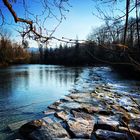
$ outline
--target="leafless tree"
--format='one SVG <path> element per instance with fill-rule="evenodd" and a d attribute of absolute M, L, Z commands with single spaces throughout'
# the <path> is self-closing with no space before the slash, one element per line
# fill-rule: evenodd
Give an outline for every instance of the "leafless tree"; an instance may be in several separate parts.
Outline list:
<path fill-rule="evenodd" d="M 126 39 L 128 26 L 129 13 L 130 5 L 130 0 L 126 0 L 126 16 L 125 23 L 124 36 L 123 44 L 126 44 Z"/>
<path fill-rule="evenodd" d="M 54 33 L 57 29 L 63 20 L 64 19 L 66 18 L 64 13 L 69 11 L 68 9 L 69 5 L 68 0 L 35 0 L 31 1 L 25 0 L 2 0 L 2 7 L 0 7 L 0 16 L 2 20 L 2 25 L 5 21 L 6 17 L 7 14 L 3 12 L 5 7 L 7 8 L 8 12 L 10 12 L 10 13 L 13 18 L 15 23 L 19 23 L 20 27 L 22 27 L 18 31 L 21 35 L 23 39 L 23 40 L 27 37 L 33 39 L 37 41 L 43 42 L 44 43 L 49 41 L 47 40 L 55 39 L 61 41 L 61 39 L 59 39 L 53 36 Z M 53 29 L 50 29 L 49 25 L 47 25 L 49 18 L 50 20 L 55 19 L 55 27 L 53 24 Z M 17 8 L 20 8 L 22 12 L 21 17 L 18 15 L 20 15 L 17 10 Z"/>
<path fill-rule="evenodd" d="M 123 40 L 123 44 L 126 45 L 127 34 L 128 30 L 128 22 L 130 13 L 134 11 L 135 9 L 136 11 L 136 22 L 137 32 L 138 44 L 140 44 L 139 25 L 139 20 L 140 22 L 138 14 L 139 12 L 140 1 L 138 0 L 132 1 L 134 0 L 126 0 L 121 2 L 126 2 L 122 4 L 126 5 L 125 6 L 124 9 L 125 9 L 124 11 L 120 9 L 115 8 L 114 4 L 115 5 L 119 4 L 120 0 L 98 0 L 95 2 L 99 3 L 97 5 L 98 16 L 97 14 L 96 16 L 99 18 L 105 21 L 106 25 L 108 28 L 113 39 L 114 40 L 115 40 L 114 35 L 112 32 L 112 26 L 114 26 L 116 22 L 120 21 L 124 21 L 124 27 L 123 31 L 124 29 Z M 102 5 L 106 5 L 109 4 L 114 5 L 111 7 L 114 7 L 111 12 L 110 10 L 109 13 L 112 13 L 112 16 L 106 12 L 103 8 L 104 6 Z M 122 15 L 118 14 L 120 15 L 116 15 L 113 13 L 117 13 L 116 10 L 117 10 L 121 11 Z M 92 14 L 96 15 L 94 13 Z M 118 29 L 121 30 L 123 29 Z"/>
<path fill-rule="evenodd" d="M 139 23 L 140 17 L 138 15 L 139 5 L 139 1 L 137 0 L 135 0 L 136 14 L 136 24 L 137 32 L 138 44 L 140 49 L 140 35 L 139 30 L 140 32 L 139 27 Z"/>

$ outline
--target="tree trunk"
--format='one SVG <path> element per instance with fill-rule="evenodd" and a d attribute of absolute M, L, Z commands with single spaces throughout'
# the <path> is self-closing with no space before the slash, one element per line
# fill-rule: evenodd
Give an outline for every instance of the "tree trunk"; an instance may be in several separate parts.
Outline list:
<path fill-rule="evenodd" d="M 138 10 L 138 0 L 135 1 L 136 9 L 136 26 L 137 32 L 138 46 L 140 50 L 140 41 L 139 28 L 139 23 Z"/>
<path fill-rule="evenodd" d="M 123 42 L 125 46 L 126 44 L 126 40 L 127 34 L 128 22 L 129 14 L 130 0 L 126 0 L 126 17 L 125 24 L 124 35 L 124 39 Z"/>

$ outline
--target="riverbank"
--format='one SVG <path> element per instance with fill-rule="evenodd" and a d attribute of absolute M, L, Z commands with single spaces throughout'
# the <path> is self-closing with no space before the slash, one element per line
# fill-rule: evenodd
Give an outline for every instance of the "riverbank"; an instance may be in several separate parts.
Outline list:
<path fill-rule="evenodd" d="M 95 90 L 89 93 L 74 93 L 76 92 L 71 93 L 64 98 L 57 101 L 49 106 L 47 110 L 43 112 L 46 116 L 41 119 L 32 121 L 25 124 L 20 127 L 19 132 L 25 139 L 32 139 L 43 140 L 48 139 L 46 140 L 52 139 L 56 140 L 57 139 L 106 139 L 104 140 L 112 139 L 116 139 L 120 140 L 121 139 L 125 140 L 130 139 L 139 139 L 140 135 L 140 108 L 139 104 L 140 102 L 139 98 L 135 97 L 135 96 L 128 93 L 124 94 L 120 94 L 119 92 L 114 92 L 112 87 L 108 85 L 103 85 L 101 86 L 96 86 Z"/>
<path fill-rule="evenodd" d="M 36 139 L 40 140 L 47 139 L 81 139 L 118 139 L 135 139 L 132 137 L 136 137 L 136 139 L 139 139 L 140 133 L 140 109 L 139 111 L 140 96 L 139 81 L 125 80 L 123 79 L 110 68 L 108 67 L 96 67 L 92 68 L 85 68 L 76 79 L 73 89 L 68 95 L 62 97 L 61 99 L 48 106 L 46 101 L 47 110 L 46 108 L 43 116 L 39 119 L 30 122 L 24 121 L 8 125 L 12 132 L 17 132 L 13 139 Z M 56 92 L 59 99 L 60 97 L 58 87 Z M 11 138 L 10 136 L 8 140 Z"/>

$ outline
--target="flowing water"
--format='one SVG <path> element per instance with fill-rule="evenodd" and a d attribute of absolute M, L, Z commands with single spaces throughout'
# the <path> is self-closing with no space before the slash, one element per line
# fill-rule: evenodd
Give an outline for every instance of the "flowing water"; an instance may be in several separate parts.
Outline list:
<path fill-rule="evenodd" d="M 0 68 L 0 139 L 6 139 L 7 128 L 8 124 L 24 120 L 30 120 L 39 118 L 43 117 L 42 111 L 46 109 L 48 105 L 70 93 L 70 91 L 83 92 L 92 92 L 98 84 L 99 85 L 110 86 L 114 90 L 123 94 L 129 93 L 140 98 L 140 82 L 133 80 L 128 80 L 124 79 L 109 67 L 69 67 L 49 65 L 20 65 L 18 66 L 12 66 L 5 68 Z M 122 102 L 124 101 L 122 98 Z"/>

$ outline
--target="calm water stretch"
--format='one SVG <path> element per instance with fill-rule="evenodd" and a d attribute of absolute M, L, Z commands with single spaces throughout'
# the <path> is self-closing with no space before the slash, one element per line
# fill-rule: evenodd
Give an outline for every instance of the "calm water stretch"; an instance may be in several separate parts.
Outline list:
<path fill-rule="evenodd" d="M 23 65 L 19 66 L 12 66 L 5 68 L 0 68 L 0 127 L 0 139 L 6 139 L 7 125 L 11 123 L 23 120 L 30 120 L 39 118 L 43 116 L 42 111 L 46 110 L 47 106 L 59 99 L 70 93 L 70 91 L 85 92 L 93 91 L 95 89 L 96 85 L 100 85 L 105 84 L 112 86 L 112 90 L 115 90 L 123 93 L 128 92 L 132 92 L 133 95 L 139 97 L 139 92 L 140 82 L 132 80 L 126 80 L 121 77 L 112 70 L 111 68 L 107 67 L 66 67 L 62 66 L 40 65 Z"/>

